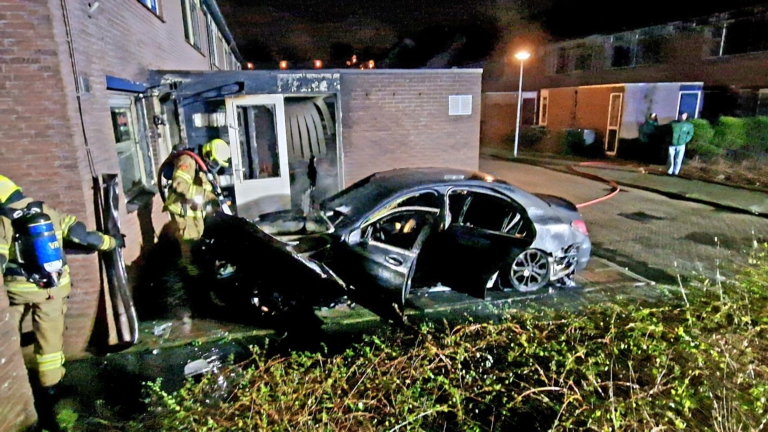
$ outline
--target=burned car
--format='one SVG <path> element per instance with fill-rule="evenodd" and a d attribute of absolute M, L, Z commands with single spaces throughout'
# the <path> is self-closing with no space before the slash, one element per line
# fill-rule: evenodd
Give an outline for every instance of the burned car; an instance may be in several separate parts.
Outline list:
<path fill-rule="evenodd" d="M 452 169 L 422 168 L 393 170 L 372 175 L 322 202 L 308 214 L 288 211 L 265 214 L 253 221 L 260 230 L 283 243 L 288 251 L 337 278 L 353 293 L 368 294 L 375 291 L 404 304 L 411 290 L 426 287 L 443 286 L 484 300 L 488 289 L 535 291 L 550 283 L 571 284 L 574 273 L 586 267 L 592 249 L 586 226 L 576 207 L 565 199 L 546 195 L 533 195 L 488 174 Z"/>

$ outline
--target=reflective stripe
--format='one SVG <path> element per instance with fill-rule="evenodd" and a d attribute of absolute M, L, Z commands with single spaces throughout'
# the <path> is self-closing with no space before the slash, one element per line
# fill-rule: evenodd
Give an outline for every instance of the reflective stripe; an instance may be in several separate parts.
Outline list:
<path fill-rule="evenodd" d="M 105 251 L 113 249 L 115 245 L 112 237 L 104 235 L 102 235 L 102 242 L 99 247 L 99 250 Z"/>
<path fill-rule="evenodd" d="M 36 356 L 38 368 L 39 371 L 45 371 L 57 369 L 63 365 L 65 361 L 65 357 L 62 351 L 55 353 L 43 355 L 38 355 Z"/>
<path fill-rule="evenodd" d="M 67 234 L 72 225 L 77 221 L 75 217 L 70 215 L 66 217 L 65 218 L 62 225 L 62 232 Z"/>
<path fill-rule="evenodd" d="M 187 217 L 199 217 L 203 215 L 203 213 L 199 211 L 189 210 L 189 209 L 184 213 L 180 205 L 176 204 L 166 204 L 166 210 L 177 215 Z"/>
<path fill-rule="evenodd" d="M 10 251 L 10 247 L 6 245 L 0 245 L 0 253 L 6 254 Z"/>
<path fill-rule="evenodd" d="M 35 292 L 43 289 L 31 283 L 25 281 L 23 282 L 16 280 L 9 279 L 5 279 L 4 282 L 8 291 L 21 292 Z M 64 275 L 59 281 L 59 287 L 70 283 L 71 279 L 68 272 L 68 268 L 67 268 Z"/>
<path fill-rule="evenodd" d="M 184 172 L 179 170 L 177 170 L 174 174 L 174 178 L 177 177 L 178 177 L 190 183 L 193 183 L 193 180 L 191 176 Z"/>

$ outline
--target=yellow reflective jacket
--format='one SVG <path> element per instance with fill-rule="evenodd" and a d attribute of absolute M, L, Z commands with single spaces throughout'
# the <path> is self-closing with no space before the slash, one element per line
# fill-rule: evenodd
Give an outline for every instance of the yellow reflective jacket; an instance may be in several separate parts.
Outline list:
<path fill-rule="evenodd" d="M 198 166 L 194 159 L 188 155 L 182 155 L 177 157 L 174 163 L 174 171 L 172 179 L 172 184 L 165 202 L 164 210 L 174 214 L 186 217 L 203 217 L 201 210 L 205 202 L 216 199 L 216 197 L 212 192 L 213 187 L 202 171 L 199 171 Z"/>
<path fill-rule="evenodd" d="M 47 214 L 51 219 L 58 240 L 62 245 L 65 238 L 76 243 L 81 243 L 78 240 L 70 237 L 70 229 L 77 221 L 75 216 L 57 212 L 57 211 L 43 203 L 43 212 Z M 4 257 L 6 262 L 13 262 L 13 259 L 16 255 L 15 246 L 13 241 L 14 233 L 10 219 L 0 215 L 0 256 Z M 21 276 L 3 275 L 4 283 L 9 291 L 35 291 L 41 289 Z M 107 251 L 115 248 L 115 241 L 112 237 L 98 233 L 102 240 L 97 249 L 103 251 Z M 31 198 L 25 198 L 14 203 L 8 205 L 9 208 L 16 209 L 22 209 L 35 200 Z M 69 267 L 65 265 L 64 272 L 59 281 L 60 286 L 70 282 Z"/>

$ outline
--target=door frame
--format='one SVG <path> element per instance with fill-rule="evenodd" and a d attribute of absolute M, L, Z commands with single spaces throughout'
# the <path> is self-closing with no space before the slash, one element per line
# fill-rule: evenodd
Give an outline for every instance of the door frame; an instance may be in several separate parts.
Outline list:
<path fill-rule="evenodd" d="M 225 102 L 228 130 L 232 159 L 233 181 L 235 192 L 235 202 L 239 205 L 267 196 L 276 195 L 286 195 L 290 198 L 290 177 L 287 150 L 287 138 L 285 121 L 284 94 L 264 94 L 262 95 L 249 95 L 225 98 Z M 252 106 L 256 105 L 275 105 L 275 132 L 277 141 L 280 177 L 245 180 L 244 176 L 243 159 L 241 153 L 239 131 L 241 126 L 237 122 L 237 107 L 242 106 Z M 248 185 L 249 182 L 257 182 L 258 184 Z"/>
<path fill-rule="evenodd" d="M 617 154 L 618 150 L 619 138 L 623 114 L 623 109 L 624 93 L 618 92 L 612 92 L 609 96 L 609 106 L 605 139 L 604 144 L 604 149 L 607 155 L 613 156 Z M 611 114 L 613 107 L 614 95 L 619 95 L 619 108 L 617 120 L 617 125 L 611 128 Z M 616 135 L 613 152 L 608 152 L 608 139 L 610 130 L 616 130 Z"/>
<path fill-rule="evenodd" d="M 678 96 L 678 101 L 675 119 L 678 119 L 680 114 L 680 110 L 683 94 L 697 94 L 697 102 L 694 117 L 692 118 L 699 118 L 701 103 L 702 95 L 702 91 L 698 90 L 680 90 Z"/>

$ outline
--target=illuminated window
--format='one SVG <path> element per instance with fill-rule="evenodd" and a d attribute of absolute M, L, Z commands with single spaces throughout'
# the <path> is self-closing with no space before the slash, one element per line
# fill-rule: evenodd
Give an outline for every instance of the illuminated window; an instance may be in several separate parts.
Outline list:
<path fill-rule="evenodd" d="M 154 13 L 159 16 L 160 15 L 159 0 L 139 0 L 139 2 L 149 9 Z"/>

